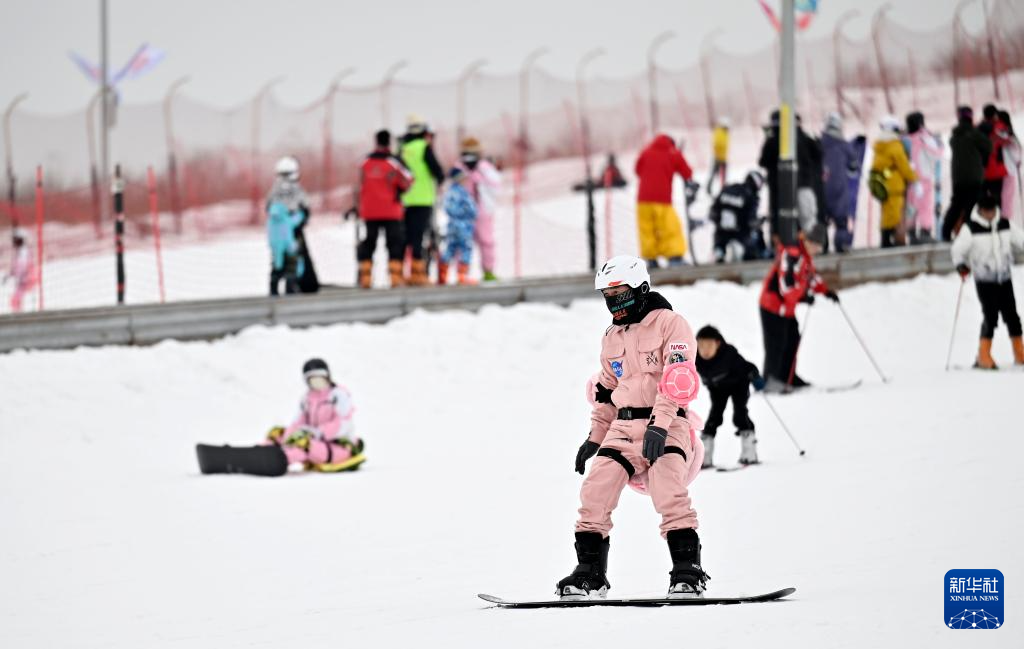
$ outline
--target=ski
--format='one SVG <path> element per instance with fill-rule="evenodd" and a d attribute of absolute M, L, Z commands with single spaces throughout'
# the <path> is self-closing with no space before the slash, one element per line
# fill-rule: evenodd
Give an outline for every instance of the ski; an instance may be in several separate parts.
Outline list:
<path fill-rule="evenodd" d="M 288 469 L 288 462 L 284 452 L 276 445 L 241 447 L 234 447 L 226 445 L 217 446 L 204 444 L 196 444 L 196 452 L 201 474 L 236 473 L 273 477 L 285 475 Z"/>
<path fill-rule="evenodd" d="M 478 594 L 478 598 L 502 608 L 534 609 L 539 608 L 571 608 L 600 606 L 623 607 L 699 606 L 743 604 L 768 602 L 784 598 L 794 593 L 796 589 L 791 587 L 768 593 L 750 596 L 728 597 L 708 597 L 679 599 L 657 598 L 609 599 L 568 600 L 510 601 L 489 594 Z"/>
<path fill-rule="evenodd" d="M 737 471 L 761 464 L 761 462 L 757 462 L 750 464 L 738 464 L 730 466 L 725 466 L 715 467 L 716 472 L 720 472 L 724 473 Z"/>
<path fill-rule="evenodd" d="M 842 392 L 858 388 L 863 384 L 863 380 L 859 379 L 849 383 L 824 386 L 818 389 L 824 392 L 829 393 Z"/>

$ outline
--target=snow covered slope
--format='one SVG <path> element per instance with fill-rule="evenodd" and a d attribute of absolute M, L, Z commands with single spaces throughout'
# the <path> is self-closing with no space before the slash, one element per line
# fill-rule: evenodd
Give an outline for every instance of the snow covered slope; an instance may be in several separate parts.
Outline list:
<path fill-rule="evenodd" d="M 509 611 L 486 609 L 475 593 L 544 598 L 573 566 L 572 533 L 580 478 L 571 467 L 588 425 L 582 384 L 594 370 L 607 315 L 600 300 L 580 301 L 568 309 L 539 305 L 484 309 L 481 313 L 418 313 L 383 326 L 350 325 L 300 331 L 255 328 L 218 342 L 0 355 L 0 646 L 7 647 L 616 647 L 903 647 L 1020 646 L 1021 599 L 1013 595 L 1024 577 L 1021 407 L 1024 373 L 942 372 L 958 278 L 922 277 L 903 283 L 865 286 L 842 293 L 845 305 L 892 381 L 880 383 L 833 304 L 815 305 L 800 363 L 805 378 L 825 384 L 863 377 L 865 386 L 851 392 L 778 397 L 773 401 L 808 452 L 800 459 L 760 398 L 751 400 L 764 466 L 730 474 L 704 473 L 693 486 L 711 592 L 727 595 L 796 586 L 796 596 L 784 603 L 698 609 Z M 324 356 L 358 401 L 357 424 L 367 440 L 369 460 L 359 473 L 267 479 L 197 475 L 193 443 L 257 440 L 269 426 L 291 416 L 302 389 L 298 368 L 310 355 Z M 615 516 L 609 577 L 616 595 L 659 595 L 666 587 L 670 561 L 648 499 L 627 491 Z M 943 627 L 943 575 L 951 568 L 999 568 L 1010 584 L 1006 628 L 967 639 Z M 761 361 L 755 287 L 705 283 L 664 293 L 695 327 L 712 322 L 749 358 Z M 967 286 L 954 362 L 970 364 L 980 315 L 973 286 Z M 718 461 L 735 460 L 740 447 L 727 424 L 719 437 Z M 1001 327 L 994 349 L 1005 365 L 1010 350 Z M 1024 269 L 1016 269 L 1017 294 L 1024 305 Z"/>

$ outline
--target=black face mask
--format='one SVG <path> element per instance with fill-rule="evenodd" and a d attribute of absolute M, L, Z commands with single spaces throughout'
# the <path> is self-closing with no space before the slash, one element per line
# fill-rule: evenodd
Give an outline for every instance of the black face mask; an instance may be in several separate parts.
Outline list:
<path fill-rule="evenodd" d="M 477 165 L 479 161 L 479 156 L 474 153 L 461 153 L 461 159 L 464 165 L 470 170 L 474 170 Z"/>
<path fill-rule="evenodd" d="M 605 295 L 606 305 L 612 315 L 614 324 L 629 324 L 640 321 L 645 311 L 649 286 L 645 283 L 637 288 L 632 288 L 616 295 Z"/>

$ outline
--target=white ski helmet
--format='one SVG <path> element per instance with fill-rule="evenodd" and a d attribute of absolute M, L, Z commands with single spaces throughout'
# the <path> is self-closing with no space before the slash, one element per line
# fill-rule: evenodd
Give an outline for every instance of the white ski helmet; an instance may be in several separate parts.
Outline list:
<path fill-rule="evenodd" d="M 275 170 L 276 174 L 288 180 L 295 181 L 299 180 L 299 164 L 296 158 L 289 155 L 278 160 L 275 166 Z"/>
<path fill-rule="evenodd" d="M 620 255 L 608 260 L 597 272 L 595 278 L 595 290 L 602 290 L 618 286 L 627 285 L 633 288 L 639 288 L 645 283 L 650 287 L 650 277 L 646 263 L 638 257 L 630 255 Z"/>
<path fill-rule="evenodd" d="M 900 121 L 893 115 L 889 114 L 882 117 L 879 123 L 880 129 L 885 132 L 899 133 L 901 126 Z"/>

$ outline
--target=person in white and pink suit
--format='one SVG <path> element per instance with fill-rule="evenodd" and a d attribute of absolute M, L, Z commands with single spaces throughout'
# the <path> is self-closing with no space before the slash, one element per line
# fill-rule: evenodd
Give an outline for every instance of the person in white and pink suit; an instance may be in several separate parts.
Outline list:
<path fill-rule="evenodd" d="M 22 311 L 24 298 L 34 290 L 38 283 L 38 276 L 36 263 L 29 245 L 27 232 L 21 228 L 15 228 L 12 237 L 13 248 L 9 273 L 4 277 L 4 282 L 13 281 L 14 289 L 11 295 L 9 305 L 12 312 L 17 313 Z"/>
<path fill-rule="evenodd" d="M 651 291 L 646 263 L 638 257 L 623 255 L 607 261 L 596 274 L 595 287 L 602 292 L 613 319 L 602 338 L 601 369 L 594 386 L 590 433 L 576 455 L 575 471 L 584 474 L 586 461 L 595 456 L 580 492 L 581 504 L 574 534 L 578 564 L 571 574 L 557 583 L 557 595 L 563 599 L 604 598 L 610 586 L 606 574 L 612 513 L 627 483 L 649 494 L 656 510 L 661 516 L 661 533 L 668 543 L 672 564 L 668 597 L 698 597 L 703 594 L 708 577 L 701 567 L 696 514 L 686 487 L 699 471 L 703 449 L 695 433 L 700 421 L 689 412 L 688 405 L 695 398 L 700 385 L 695 365 L 696 342 L 688 322 L 659 294 Z"/>
<path fill-rule="evenodd" d="M 905 206 L 905 224 L 907 233 L 911 243 L 931 243 L 935 241 L 935 197 L 936 185 L 942 179 L 936 177 L 936 162 L 941 161 L 943 151 L 941 141 L 925 127 L 924 118 L 922 112 L 913 112 L 906 116 L 907 133 L 904 137 L 905 146 L 908 150 L 908 156 L 910 165 L 917 177 L 916 181 L 908 185 Z"/>
<path fill-rule="evenodd" d="M 495 269 L 496 260 L 495 247 L 495 219 L 498 203 L 498 193 L 501 187 L 502 175 L 492 163 L 482 156 L 482 149 L 478 139 L 468 136 L 461 143 L 460 163 L 459 167 L 466 171 L 468 178 L 468 188 L 477 205 L 478 211 L 474 238 L 480 250 L 484 282 L 496 280 Z"/>

